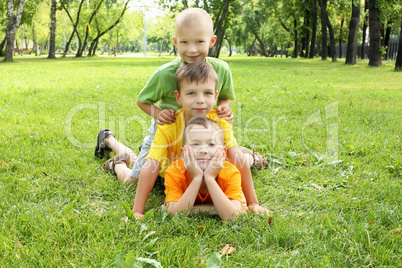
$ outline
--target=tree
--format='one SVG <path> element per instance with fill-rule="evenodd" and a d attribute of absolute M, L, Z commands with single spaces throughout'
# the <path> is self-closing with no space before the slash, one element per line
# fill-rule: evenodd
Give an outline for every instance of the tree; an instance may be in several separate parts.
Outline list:
<path fill-rule="evenodd" d="M 61 0 L 60 2 L 61 6 L 65 11 L 73 26 L 73 30 L 68 40 L 64 49 L 63 56 L 64 57 L 66 56 L 69 50 L 70 46 L 71 43 L 75 34 L 76 34 L 78 39 L 79 45 L 80 48 L 81 46 L 81 39 L 78 31 L 77 30 L 78 24 L 80 20 L 80 16 L 82 8 L 82 6 L 84 2 L 84 0 L 80 0 L 77 13 L 75 23 L 69 11 L 68 6 L 69 2 L 66 0 Z"/>
<path fill-rule="evenodd" d="M 21 21 L 21 17 L 25 3 L 25 0 L 20 0 L 19 6 L 17 12 L 17 14 L 14 13 L 14 7 L 13 0 L 7 0 L 8 8 L 8 23 L 6 35 L 7 45 L 6 44 L 5 61 L 8 62 L 12 62 L 13 60 L 13 54 L 15 38 L 16 32 L 19 26 Z"/>
<path fill-rule="evenodd" d="M 352 14 L 349 26 L 349 32 L 347 48 L 345 64 L 349 64 L 353 65 L 356 63 L 357 45 L 357 37 L 359 28 L 360 20 L 360 0 L 355 4 L 353 0 L 352 1 Z"/>
<path fill-rule="evenodd" d="M 336 62 L 335 40 L 333 28 L 328 16 L 327 9 L 327 0 L 318 0 L 318 2 L 321 8 L 322 31 L 323 35 L 322 47 L 323 53 L 322 60 L 326 60 L 328 52 L 327 51 L 327 37 L 326 28 L 327 26 L 330 34 L 331 52 L 331 57 L 333 62 Z M 325 23 L 322 22 L 325 21 Z M 324 37 L 325 34 L 325 39 Z"/>
<path fill-rule="evenodd" d="M 123 17 L 125 13 L 128 8 L 128 4 L 130 1 L 131 0 L 127 0 L 125 3 L 120 15 L 119 16 L 108 28 L 102 31 L 101 32 L 99 27 L 97 27 L 97 34 L 96 36 L 91 43 L 88 54 L 88 56 L 94 56 L 98 45 L 98 43 L 101 37 L 118 25 Z M 88 32 L 91 19 L 90 20 L 88 23 L 87 30 L 87 34 L 88 36 Z M 83 47 L 85 47 L 87 38 L 86 36 Z M 95 14 L 96 16 L 96 12 L 92 14 Z M 97 22 L 97 26 L 99 25 Z M 78 56 L 78 51 L 77 54 Z"/>
<path fill-rule="evenodd" d="M 313 15 L 312 28 L 312 35 L 310 53 L 309 58 L 314 58 L 315 52 L 316 37 L 317 25 L 317 0 L 312 0 L 313 2 L 313 10 L 312 17 Z"/>
<path fill-rule="evenodd" d="M 400 71 L 402 71 L 402 15 L 401 17 L 401 23 L 400 27 L 399 42 L 396 62 L 395 65 L 395 70 Z"/>
<path fill-rule="evenodd" d="M 56 19 L 57 1 L 55 0 L 51 0 L 51 4 L 50 21 L 51 21 L 50 26 L 50 32 L 49 51 L 48 58 L 50 59 L 54 59 L 56 58 L 55 54 L 56 48 L 55 42 L 56 44 Z"/>
<path fill-rule="evenodd" d="M 380 0 L 369 0 L 369 35 L 370 39 L 369 58 L 369 66 L 373 66 L 376 67 L 381 66 L 381 55 L 380 51 L 381 43 L 381 29 L 380 25 L 379 14 L 380 12 L 378 7 L 379 3 L 377 2 Z"/>
<path fill-rule="evenodd" d="M 368 25 L 368 12 L 367 14 L 368 8 L 368 0 L 365 0 L 364 15 L 363 33 L 362 40 L 361 57 L 361 59 L 365 59 L 365 51 L 366 37 L 366 33 Z"/>

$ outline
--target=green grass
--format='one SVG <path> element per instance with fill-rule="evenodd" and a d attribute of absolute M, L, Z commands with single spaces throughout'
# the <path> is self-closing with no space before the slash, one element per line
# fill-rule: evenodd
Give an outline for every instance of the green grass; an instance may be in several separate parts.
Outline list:
<path fill-rule="evenodd" d="M 272 167 L 262 171 L 252 171 L 259 202 L 275 212 L 274 223 L 269 227 L 267 217 L 247 214 L 234 221 L 224 224 L 218 218 L 205 215 L 169 217 L 158 209 L 163 202 L 163 192 L 159 186 L 152 191 L 146 209 L 148 213 L 143 221 L 124 223 L 125 212 L 121 201 L 132 207 L 136 186 L 120 186 L 115 178 L 102 170 L 102 161 L 93 157 L 97 131 L 104 126 L 111 128 L 117 137 L 137 152 L 151 120 L 135 105 L 136 97 L 155 69 L 174 58 L 95 58 L 46 60 L 25 56 L 10 64 L 0 63 L 0 267 L 112 266 L 123 267 L 144 266 L 153 259 L 165 267 L 204 267 L 219 263 L 224 267 L 269 267 L 276 266 L 299 267 L 399 267 L 402 262 L 402 195 L 402 74 L 393 71 L 393 64 L 371 69 L 365 61 L 353 66 L 345 66 L 343 60 L 336 63 L 302 59 L 231 57 L 225 58 L 232 70 L 237 99 L 231 104 L 235 114 L 234 130 L 239 144 L 248 147 L 257 146 L 257 150 L 271 159 Z M 234 255 L 220 257 L 216 256 L 227 243 L 236 248 Z"/>

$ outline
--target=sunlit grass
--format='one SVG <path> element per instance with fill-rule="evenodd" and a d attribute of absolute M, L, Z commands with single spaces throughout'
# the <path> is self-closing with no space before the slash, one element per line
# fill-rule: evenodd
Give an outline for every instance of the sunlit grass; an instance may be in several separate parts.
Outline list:
<path fill-rule="evenodd" d="M 93 153 L 97 131 L 105 126 L 111 128 L 117 137 L 137 152 L 151 120 L 135 105 L 136 97 L 155 69 L 174 58 L 166 56 L 159 58 L 72 58 L 49 60 L 30 57 L 16 57 L 13 64 L 0 63 L 0 263 L 5 266 L 132 266 L 154 260 L 164 267 L 204 267 L 211 263 L 220 263 L 226 267 L 260 267 L 281 266 L 312 267 L 379 266 L 398 267 L 402 261 L 401 227 L 402 129 L 402 74 L 394 72 L 391 64 L 376 68 L 369 68 L 365 61 L 353 66 L 345 66 L 343 62 L 297 59 L 236 57 L 223 57 L 231 66 L 237 98 L 231 105 L 235 113 L 234 128 L 239 145 L 254 147 L 272 161 L 271 169 L 253 172 L 255 186 L 260 203 L 275 212 L 274 226 L 269 226 L 266 217 L 248 214 L 230 223 L 222 224 L 218 218 L 201 215 L 189 217 L 180 214 L 172 219 L 158 209 L 163 202 L 163 192 L 159 186 L 153 190 L 146 208 L 149 212 L 143 221 L 126 223 L 120 220 L 126 216 L 121 201 L 132 207 L 136 186 L 120 186 L 114 177 L 102 171 L 102 161 L 94 158 Z M 227 243 L 237 249 L 234 255 L 213 259 Z"/>

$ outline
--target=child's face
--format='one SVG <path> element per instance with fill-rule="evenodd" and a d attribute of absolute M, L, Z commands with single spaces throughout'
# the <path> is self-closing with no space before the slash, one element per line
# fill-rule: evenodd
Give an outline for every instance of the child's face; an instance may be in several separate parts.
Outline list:
<path fill-rule="evenodd" d="M 212 109 L 216 101 L 217 93 L 216 89 L 216 84 L 213 80 L 209 79 L 204 83 L 198 83 L 192 82 L 192 83 L 185 81 L 182 82 L 180 88 L 180 94 L 176 89 L 175 93 L 176 99 L 178 104 L 183 106 L 185 122 L 188 122 L 191 118 L 196 117 L 205 117 Z"/>
<path fill-rule="evenodd" d="M 204 171 L 208 166 L 216 151 L 223 148 L 223 136 L 221 128 L 219 130 L 214 127 L 210 125 L 206 128 L 201 125 L 195 125 L 186 131 L 186 144 L 192 148 L 196 161 L 200 168 Z"/>
<path fill-rule="evenodd" d="M 188 25 L 182 26 L 177 30 L 176 35 L 173 39 L 175 45 L 178 49 L 179 54 L 182 60 L 187 63 L 204 60 L 208 56 L 209 48 L 213 47 L 216 41 L 216 36 L 209 31 L 205 25 L 201 24 L 199 25 Z"/>

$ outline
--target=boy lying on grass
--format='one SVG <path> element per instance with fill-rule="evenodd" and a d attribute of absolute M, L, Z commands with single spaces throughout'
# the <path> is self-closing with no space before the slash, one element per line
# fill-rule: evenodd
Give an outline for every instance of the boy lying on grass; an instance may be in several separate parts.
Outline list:
<path fill-rule="evenodd" d="M 187 211 L 194 213 L 205 211 L 211 214 L 218 214 L 222 220 L 230 219 L 240 213 L 245 212 L 242 207 L 241 176 L 239 170 L 232 164 L 226 161 L 225 162 L 226 152 L 224 145 L 223 130 L 217 122 L 204 117 L 197 117 L 189 122 L 184 130 L 183 139 L 183 148 L 181 148 L 181 159 L 172 163 L 165 172 L 165 206 L 168 212 L 173 215 L 181 211 Z"/>

